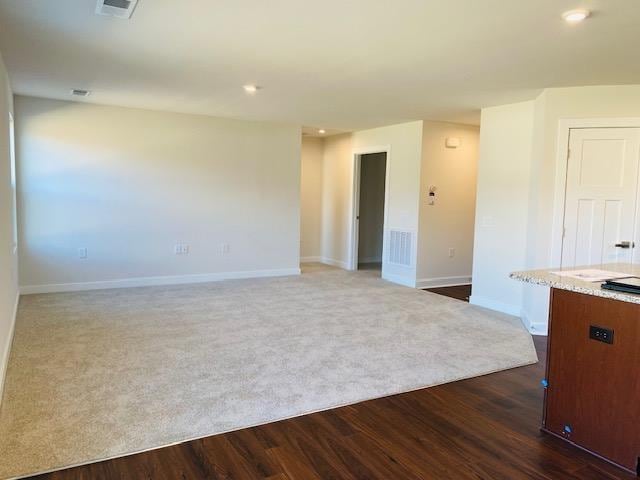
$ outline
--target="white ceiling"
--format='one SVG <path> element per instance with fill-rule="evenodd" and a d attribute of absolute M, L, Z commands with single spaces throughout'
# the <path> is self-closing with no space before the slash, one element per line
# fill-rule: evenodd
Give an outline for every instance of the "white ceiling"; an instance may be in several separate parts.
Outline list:
<path fill-rule="evenodd" d="M 420 119 L 433 119 L 477 124 L 481 107 L 533 98 L 543 87 L 601 84 L 640 84 L 640 0 L 140 0 L 130 21 L 95 15 L 95 0 L 0 0 L 0 46 L 15 93 L 68 100 L 70 88 L 92 89 L 91 102 L 248 119 L 280 121 L 337 130 L 350 130 Z M 563 11 L 579 7 L 592 8 L 594 15 L 581 25 L 568 25 L 559 17 Z M 246 96 L 241 85 L 255 82 L 263 87 L 256 96 Z"/>

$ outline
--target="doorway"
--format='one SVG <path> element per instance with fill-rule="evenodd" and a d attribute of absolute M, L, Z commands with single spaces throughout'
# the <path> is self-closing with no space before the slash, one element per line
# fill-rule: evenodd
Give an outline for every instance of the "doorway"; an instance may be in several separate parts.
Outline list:
<path fill-rule="evenodd" d="M 357 190 L 356 221 L 356 238 L 354 266 L 359 270 L 377 271 L 380 276 L 382 267 L 384 246 L 385 203 L 386 194 L 387 152 L 376 152 L 362 154 L 357 156 Z"/>
<path fill-rule="evenodd" d="M 569 150 L 567 163 L 561 263 L 562 267 L 611 263 L 636 263 L 640 260 L 638 250 L 640 239 L 638 222 L 640 159 L 640 128 L 572 128 L 569 133 Z"/>

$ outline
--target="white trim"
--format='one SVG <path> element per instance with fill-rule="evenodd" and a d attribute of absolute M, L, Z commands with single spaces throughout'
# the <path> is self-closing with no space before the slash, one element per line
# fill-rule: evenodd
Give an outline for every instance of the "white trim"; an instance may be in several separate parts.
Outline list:
<path fill-rule="evenodd" d="M 525 313 L 523 311 L 522 321 L 525 326 L 532 335 L 547 336 L 548 328 L 548 324 L 545 322 L 531 322 Z"/>
<path fill-rule="evenodd" d="M 89 282 L 56 284 L 31 285 L 19 287 L 21 294 L 47 293 L 80 291 L 117 288 L 187 284 L 210 282 L 234 279 L 243 279 L 299 275 L 301 272 L 299 268 L 280 269 L 215 273 L 167 276 L 145 277 Z"/>
<path fill-rule="evenodd" d="M 480 296 L 476 295 L 471 295 L 469 302 L 474 305 L 504 313 L 510 315 L 518 317 L 522 317 L 522 312 L 520 307 L 496 301 L 487 297 Z"/>
<path fill-rule="evenodd" d="M 305 257 L 301 257 L 300 259 L 300 263 L 318 263 L 322 262 L 322 257 L 320 256 L 309 256 Z"/>
<path fill-rule="evenodd" d="M 561 265 L 565 204 L 565 200 L 570 132 L 572 129 L 591 128 L 640 128 L 640 117 L 632 117 L 612 118 L 602 117 L 600 118 L 584 118 L 560 119 L 558 123 L 558 130 L 556 150 L 556 165 L 552 223 L 551 244 L 551 264 L 558 267 Z"/>
<path fill-rule="evenodd" d="M 353 271 L 357 270 L 358 260 L 359 234 L 359 206 L 360 184 L 361 155 L 354 152 L 353 155 L 352 180 L 352 191 L 350 215 L 349 250 L 348 255 L 348 269 Z"/>
<path fill-rule="evenodd" d="M 321 263 L 347 270 L 349 270 L 349 266 L 348 262 L 346 262 L 326 257 L 322 257 L 320 261 Z"/>
<path fill-rule="evenodd" d="M 546 324 L 539 324 L 540 326 L 540 330 L 532 330 L 533 327 L 528 329 L 530 334 L 535 336 L 539 336 L 546 337 L 548 336 Z"/>
<path fill-rule="evenodd" d="M 408 277 L 401 275 L 386 273 L 384 273 L 381 278 L 384 280 L 407 287 L 414 288 L 416 287 L 415 281 Z"/>
<path fill-rule="evenodd" d="M 472 283 L 472 279 L 471 274 L 467 276 L 439 277 L 420 279 L 416 280 L 416 288 L 424 289 L 425 288 L 432 288 L 454 286 L 463 285 L 467 285 Z"/>
<path fill-rule="evenodd" d="M 387 244 L 385 233 L 388 220 L 390 179 L 391 145 L 384 146 L 376 146 L 356 148 L 352 150 L 353 165 L 352 168 L 352 190 L 350 210 L 349 253 L 349 257 L 347 263 L 347 269 L 353 271 L 357 270 L 358 264 L 358 240 L 359 231 L 357 221 L 359 206 L 359 197 L 361 158 L 362 155 L 377 153 L 386 153 L 385 174 L 385 190 L 383 227 L 382 268 L 384 271 L 384 258 L 386 258 Z"/>
<path fill-rule="evenodd" d="M 470 304 L 496 311 L 517 317 L 519 317 L 526 329 L 533 335 L 547 335 L 547 324 L 543 322 L 535 322 L 531 323 L 522 310 L 518 306 L 502 303 L 483 296 L 471 295 L 469 302 Z"/>
<path fill-rule="evenodd" d="M 0 406 L 1 406 L 3 395 L 9 359 L 14 336 L 19 302 L 20 296 L 20 292 L 17 292 L 9 332 L 9 334 L 4 346 L 4 350 L 2 358 L 2 362 L 0 365 Z"/>

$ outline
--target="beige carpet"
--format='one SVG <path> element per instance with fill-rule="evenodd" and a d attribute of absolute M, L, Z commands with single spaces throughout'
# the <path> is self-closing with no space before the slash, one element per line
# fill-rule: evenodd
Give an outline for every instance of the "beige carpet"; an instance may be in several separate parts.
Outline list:
<path fill-rule="evenodd" d="M 436 295 L 391 284 L 376 278 L 375 272 L 354 273 L 314 266 L 298 277 L 230 281 L 204 284 L 26 296 L 21 299 L 4 400 L 0 412 L 0 478 L 18 476 L 131 453 L 179 441 L 212 434 L 532 363 L 537 360 L 531 337 L 517 319 Z"/>

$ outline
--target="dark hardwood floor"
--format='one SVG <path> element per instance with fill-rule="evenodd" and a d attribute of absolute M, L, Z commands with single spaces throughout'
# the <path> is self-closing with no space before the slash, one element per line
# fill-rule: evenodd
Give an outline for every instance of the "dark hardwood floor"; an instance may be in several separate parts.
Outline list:
<path fill-rule="evenodd" d="M 544 376 L 545 338 L 536 336 L 535 341 L 541 363 L 444 385 L 379 399 L 252 428 L 192 441 L 156 450 L 39 476 L 34 478 L 54 480 L 123 479 L 267 479 L 271 480 L 390 479 L 478 480 L 559 479 L 628 479 L 637 478 L 539 431 L 543 393 L 538 381 Z"/>
<path fill-rule="evenodd" d="M 467 285 L 460 285 L 448 287 L 443 287 L 424 289 L 427 291 L 438 294 L 461 300 L 468 302 L 471 294 L 471 285 L 469 284 Z"/>

